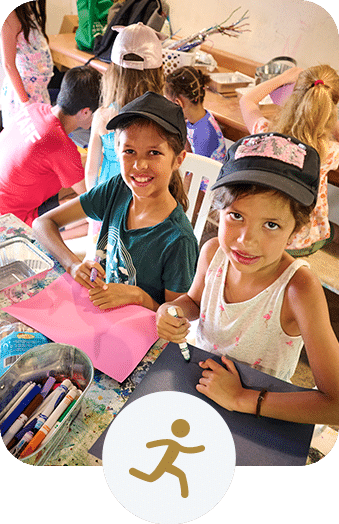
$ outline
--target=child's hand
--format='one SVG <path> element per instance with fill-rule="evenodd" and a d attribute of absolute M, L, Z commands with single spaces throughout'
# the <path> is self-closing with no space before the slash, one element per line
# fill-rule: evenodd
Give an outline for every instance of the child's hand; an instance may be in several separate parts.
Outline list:
<path fill-rule="evenodd" d="M 203 368 L 202 376 L 199 380 L 199 382 L 196 387 L 197 391 L 205 395 L 223 407 L 230 411 L 235 410 L 238 401 L 243 391 L 239 375 L 233 362 L 224 356 L 220 357 L 227 368 L 226 369 L 222 366 L 210 358 L 205 361 L 199 362 L 200 367 Z"/>
<path fill-rule="evenodd" d="M 176 343 L 180 343 L 185 342 L 185 339 L 188 334 L 190 325 L 189 321 L 185 318 L 182 310 L 180 307 L 176 306 L 177 313 L 179 318 L 174 317 L 167 312 L 168 308 L 172 305 L 169 303 L 165 303 L 160 306 L 157 311 L 156 316 L 157 329 L 159 337 L 166 340 Z"/>
<path fill-rule="evenodd" d="M 79 262 L 79 264 L 74 264 L 71 269 L 70 274 L 74 279 L 76 281 L 86 288 L 88 289 L 92 289 L 96 287 L 102 288 L 105 284 L 105 272 L 101 265 L 97 262 L 87 260 L 83 262 Z M 94 282 L 90 282 L 90 277 L 92 268 L 96 268 L 98 273 L 97 272 L 97 277 Z"/>
<path fill-rule="evenodd" d="M 136 286 L 130 286 L 125 284 L 117 283 L 108 283 L 110 284 L 105 284 L 101 287 L 97 286 L 89 290 L 89 297 L 92 303 L 96 306 L 103 310 L 114 308 L 130 304 L 136 303 L 135 296 L 135 290 Z"/>

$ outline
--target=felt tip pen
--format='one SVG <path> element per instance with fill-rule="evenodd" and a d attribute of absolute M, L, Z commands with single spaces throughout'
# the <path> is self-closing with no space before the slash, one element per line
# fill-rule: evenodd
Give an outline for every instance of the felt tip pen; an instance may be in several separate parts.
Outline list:
<path fill-rule="evenodd" d="M 94 266 L 91 270 L 90 277 L 90 281 L 93 282 L 96 280 L 98 273 L 98 271 Z M 94 262 L 100 263 L 101 261 L 101 257 L 97 255 L 98 256 L 95 256 Z"/>
<path fill-rule="evenodd" d="M 3 436 L 3 441 L 6 446 L 10 444 L 12 439 L 16 434 L 24 425 L 27 421 L 30 416 L 41 404 L 43 400 L 43 397 L 40 391 L 34 398 L 14 422 Z"/>
<path fill-rule="evenodd" d="M 48 419 L 47 421 L 35 435 L 20 455 L 20 459 L 24 458 L 33 453 L 40 445 L 46 436 L 57 421 L 60 416 L 63 412 L 74 399 L 77 394 L 77 388 L 75 387 L 68 392 L 66 396 L 61 402 Z"/>
<path fill-rule="evenodd" d="M 27 388 L 29 384 L 25 384 L 24 382 L 20 380 L 20 381 L 16 383 L 14 387 L 11 388 L 9 392 L 0 402 L 0 421 L 9 409 L 15 402 L 23 392 Z"/>
<path fill-rule="evenodd" d="M 41 390 L 41 386 L 35 384 L 32 388 L 18 405 L 12 412 L 4 421 L 1 425 L 1 436 L 3 437 L 4 435 L 12 425 L 34 398 Z"/>
<path fill-rule="evenodd" d="M 45 399 L 43 403 L 40 405 L 39 417 L 42 413 L 47 415 L 43 422 L 45 422 L 49 416 L 58 404 L 67 393 L 69 389 L 74 386 L 69 379 L 65 379 L 62 383 L 58 385 L 56 389 L 51 392 Z M 27 424 L 30 423 L 33 418 L 35 418 L 35 422 L 37 422 L 37 416 L 34 415 L 29 419 Z M 47 409 L 47 414 L 46 412 Z"/>
<path fill-rule="evenodd" d="M 4 409 L 1 415 L 2 415 L 0 421 L 0 427 L 2 426 L 1 425 L 4 421 L 11 413 L 21 401 L 30 390 L 34 387 L 34 382 L 30 381 L 25 384 L 15 396 Z"/>
<path fill-rule="evenodd" d="M 34 435 L 34 431 L 27 431 L 14 448 L 10 451 L 11 453 L 14 457 L 18 457 L 22 451 L 23 451 L 25 446 L 31 441 Z"/>
<path fill-rule="evenodd" d="M 180 343 L 179 346 L 182 355 L 184 359 L 188 362 L 190 361 L 190 352 L 188 346 L 186 342 L 182 343 Z M 177 312 L 176 308 L 174 306 L 170 306 L 167 311 L 168 311 L 169 314 L 174 317 L 179 318 Z"/>
<path fill-rule="evenodd" d="M 64 382 L 67 384 L 62 383 L 58 387 L 51 395 L 50 401 L 45 405 L 43 410 L 41 410 L 36 420 L 34 428 L 35 432 L 39 430 L 66 395 L 69 389 L 73 387 L 72 383 L 68 380 L 66 383 L 67 378 Z"/>
<path fill-rule="evenodd" d="M 55 432 L 61 424 L 62 422 L 69 412 L 73 407 L 77 401 L 82 392 L 83 391 L 77 390 L 77 393 L 75 398 L 62 414 L 46 436 L 44 440 L 44 444 L 46 444 L 53 436 Z"/>
<path fill-rule="evenodd" d="M 17 441 L 14 437 L 26 423 L 31 415 L 37 410 L 42 403 L 55 381 L 51 376 L 46 382 L 39 393 L 35 397 L 23 411 L 21 414 L 11 426 L 3 437 L 4 444 L 5 444 L 9 450 Z"/>

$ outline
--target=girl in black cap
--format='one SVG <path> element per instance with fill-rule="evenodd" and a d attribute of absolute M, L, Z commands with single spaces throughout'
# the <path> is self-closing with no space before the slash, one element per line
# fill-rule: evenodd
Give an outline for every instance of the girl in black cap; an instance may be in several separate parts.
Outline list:
<path fill-rule="evenodd" d="M 187 200 L 178 169 L 185 158 L 186 127 L 181 108 L 156 93 L 149 92 L 125 106 L 109 123 L 108 129 L 116 129 L 118 155 L 121 165 L 121 173 L 76 199 L 42 216 L 32 224 L 39 239 L 60 262 L 74 279 L 89 290 L 89 299 L 102 310 L 129 304 L 138 304 L 155 311 L 164 300 L 171 300 L 188 290 L 193 279 L 198 255 L 198 245 L 190 223 L 185 214 Z M 82 219 L 87 216 L 102 223 L 97 248 L 97 254 L 102 264 L 88 260 L 83 262 L 65 246 L 59 232 L 60 228 L 73 221 Z M 97 277 L 93 277 L 92 268 L 97 270 Z"/>
<path fill-rule="evenodd" d="M 339 345 L 330 323 L 326 299 L 320 283 L 310 270 L 307 262 L 301 258 L 295 259 L 285 251 L 287 244 L 296 231 L 306 223 L 316 200 L 319 178 L 320 160 L 316 150 L 287 136 L 274 133 L 265 133 L 244 138 L 230 147 L 216 184 L 211 188 L 215 190 L 216 206 L 219 210 L 219 236 L 205 243 L 200 254 L 196 275 L 189 292 L 171 303 L 162 305 L 156 313 L 159 337 L 178 343 L 184 342 L 189 330 L 189 320 L 199 319 L 197 335 L 197 347 L 222 356 L 223 366 L 210 359 L 199 363 L 203 371 L 196 389 L 227 409 L 297 422 L 331 424 L 339 424 Z M 290 381 L 297 364 L 304 343 L 317 388 L 310 391 L 291 393 L 260 392 L 243 388 L 237 371 L 230 357 L 283 380 Z M 170 305 L 176 306 L 179 318 L 172 317 L 167 311 Z"/>
<path fill-rule="evenodd" d="M 321 159 L 321 165 L 319 191 L 316 205 L 312 213 L 310 222 L 294 235 L 288 247 L 288 251 L 293 257 L 306 256 L 315 252 L 329 242 L 339 242 L 339 225 L 329 222 L 328 211 L 327 186 L 327 175 L 330 170 L 336 170 L 339 165 L 339 155 L 337 107 L 339 99 L 339 76 L 335 70 L 328 65 L 318 65 L 303 70 L 296 67 L 287 70 L 281 74 L 254 87 L 240 99 L 240 106 L 243 117 L 250 133 L 258 133 L 270 131 L 274 131 L 293 136 L 313 147 L 318 151 Z M 276 92 L 281 98 L 282 107 L 276 119 L 271 122 L 263 117 L 259 103 L 266 95 L 271 94 L 273 98 Z M 284 98 L 282 89 L 289 93 L 294 83 L 294 88 L 289 96 Z"/>

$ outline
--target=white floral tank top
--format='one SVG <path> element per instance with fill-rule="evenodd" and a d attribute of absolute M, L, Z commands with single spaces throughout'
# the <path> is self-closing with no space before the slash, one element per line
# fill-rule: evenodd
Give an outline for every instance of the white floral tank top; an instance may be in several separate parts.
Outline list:
<path fill-rule="evenodd" d="M 302 336 L 289 336 L 283 330 L 280 323 L 280 318 L 285 289 L 288 283 L 297 270 L 302 266 L 310 266 L 305 260 L 297 259 L 267 288 L 251 299 L 243 302 L 235 303 L 226 303 L 224 293 L 228 264 L 228 259 L 219 247 L 213 258 L 205 278 L 205 286 L 201 301 L 199 322 L 196 339 L 198 347 L 215 354 L 224 355 L 245 363 L 256 369 L 289 382 L 297 365 L 303 344 Z"/>

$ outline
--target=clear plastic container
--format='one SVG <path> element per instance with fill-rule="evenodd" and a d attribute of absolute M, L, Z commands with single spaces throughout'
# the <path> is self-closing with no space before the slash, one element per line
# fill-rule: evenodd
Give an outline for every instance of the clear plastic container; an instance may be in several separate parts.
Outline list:
<path fill-rule="evenodd" d="M 21 237 L 14 237 L 0 244 L 0 291 L 17 285 L 35 278 L 43 278 L 47 272 L 52 269 L 54 265 L 53 261 L 28 240 Z"/>
<path fill-rule="evenodd" d="M 87 355 L 81 350 L 74 346 L 56 343 L 40 345 L 30 349 L 15 362 L 0 378 L 0 402 L 5 399 L 12 389 L 19 383 L 25 383 L 31 380 L 37 382 L 48 376 L 58 377 L 61 381 L 65 378 L 69 378 L 72 382 L 82 390 L 82 393 L 53 435 L 45 444 L 42 442 L 41 446 L 33 453 L 21 461 L 28 464 L 43 466 L 52 455 L 62 440 L 66 435 L 70 426 L 75 418 L 80 412 L 84 397 L 93 379 L 94 373 L 94 369 L 91 361 Z"/>

